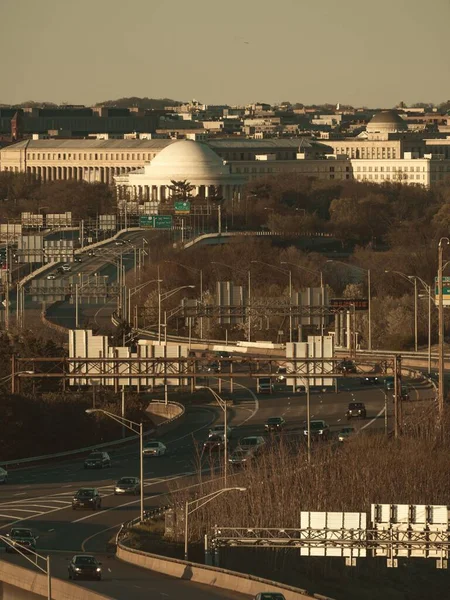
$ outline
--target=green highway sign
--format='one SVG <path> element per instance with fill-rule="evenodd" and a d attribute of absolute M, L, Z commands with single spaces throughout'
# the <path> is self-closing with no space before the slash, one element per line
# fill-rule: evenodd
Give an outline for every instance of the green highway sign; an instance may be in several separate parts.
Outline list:
<path fill-rule="evenodd" d="M 153 218 L 153 227 L 159 229 L 172 228 L 173 224 L 173 219 L 172 215 L 155 215 Z"/>
<path fill-rule="evenodd" d="M 190 212 L 191 207 L 191 203 L 187 201 L 180 201 L 174 203 L 174 207 L 176 215 L 177 214 L 189 214 Z"/>
<path fill-rule="evenodd" d="M 140 227 L 153 227 L 153 216 L 151 215 L 141 215 L 139 218 L 139 223 Z"/>

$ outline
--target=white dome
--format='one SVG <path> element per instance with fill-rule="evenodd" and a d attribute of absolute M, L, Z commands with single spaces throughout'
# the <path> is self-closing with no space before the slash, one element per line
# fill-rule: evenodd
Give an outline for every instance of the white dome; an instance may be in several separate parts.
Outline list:
<path fill-rule="evenodd" d="M 182 180 L 186 180 L 205 178 L 218 177 L 230 175 L 230 168 L 224 162 L 210 147 L 203 143 L 187 140 L 182 140 L 171 144 L 159 152 L 149 165 L 145 165 L 145 173 L 154 177 L 159 176 L 171 179 Z"/>

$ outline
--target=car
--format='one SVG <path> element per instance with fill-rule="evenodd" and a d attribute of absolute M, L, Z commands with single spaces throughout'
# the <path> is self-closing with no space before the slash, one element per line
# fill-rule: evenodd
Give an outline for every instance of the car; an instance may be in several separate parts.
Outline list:
<path fill-rule="evenodd" d="M 93 468 L 97 468 L 101 469 L 105 467 L 111 467 L 111 460 L 109 454 L 106 452 L 97 451 L 91 453 L 84 461 L 84 469 Z"/>
<path fill-rule="evenodd" d="M 68 577 L 73 580 L 80 579 L 89 579 L 102 580 L 102 571 L 101 567 L 102 563 L 98 561 L 93 555 L 75 555 L 68 564 Z"/>
<path fill-rule="evenodd" d="M 256 455 L 255 451 L 251 449 L 247 448 L 248 449 L 240 448 L 236 448 L 233 452 L 228 459 L 229 463 L 234 466 L 242 466 L 248 464 L 255 459 Z"/>
<path fill-rule="evenodd" d="M 361 384 L 364 385 L 376 385 L 380 382 L 379 381 L 378 377 L 374 376 L 364 376 L 360 381 Z"/>
<path fill-rule="evenodd" d="M 4 468 L 0 467 L 0 483 L 6 484 L 8 480 L 8 472 Z"/>
<path fill-rule="evenodd" d="M 10 540 L 10 544 L 6 543 L 5 551 L 8 553 L 12 553 L 16 551 L 15 546 L 22 552 L 30 551 L 34 552 L 36 549 L 36 540 L 37 538 L 31 529 L 18 527 L 15 527 L 10 530 L 6 537 Z"/>
<path fill-rule="evenodd" d="M 89 250 L 88 252 L 88 256 L 91 257 L 96 256 L 96 254 L 95 250 Z"/>
<path fill-rule="evenodd" d="M 401 389 L 401 399 L 404 401 L 408 401 L 410 400 L 409 389 L 407 386 L 402 386 Z"/>
<path fill-rule="evenodd" d="M 342 443 L 347 441 L 349 438 L 355 434 L 355 429 L 352 427 L 346 427 L 342 429 L 341 429 L 338 434 L 338 441 Z"/>
<path fill-rule="evenodd" d="M 346 414 L 347 419 L 352 419 L 350 418 L 359 417 L 365 419 L 366 417 L 366 408 L 363 402 L 352 402 L 348 404 L 348 408 Z"/>
<path fill-rule="evenodd" d="M 81 263 L 82 261 L 82 257 L 80 256 L 75 256 L 74 258 L 74 262 L 76 262 Z"/>
<path fill-rule="evenodd" d="M 282 383 L 286 380 L 287 368 L 285 367 L 281 367 L 280 365 L 277 370 L 277 376 L 276 380 L 278 383 Z"/>
<path fill-rule="evenodd" d="M 252 450 L 256 453 L 262 451 L 266 444 L 266 440 L 261 436 L 248 436 L 240 439 L 237 448 L 247 450 Z"/>
<path fill-rule="evenodd" d="M 70 264 L 66 263 L 61 266 L 62 271 L 67 272 L 71 271 L 71 267 L 72 268 Z"/>
<path fill-rule="evenodd" d="M 348 373 L 356 373 L 356 366 L 353 361 L 349 360 L 344 360 L 337 364 L 337 371 L 345 374 Z"/>
<path fill-rule="evenodd" d="M 284 418 L 280 416 L 281 417 L 272 417 L 268 418 L 265 424 L 265 430 L 269 432 L 276 432 L 281 431 L 284 427 L 286 422 L 285 422 Z"/>
<path fill-rule="evenodd" d="M 48 274 L 46 278 L 48 280 L 55 280 L 58 274 L 59 273 L 54 272 L 49 274 Z"/>
<path fill-rule="evenodd" d="M 209 429 L 208 437 L 219 436 L 224 437 L 225 428 L 224 424 L 218 424 L 220 425 L 215 425 Z M 232 438 L 232 430 L 228 425 L 227 427 L 227 438 L 228 440 Z"/>
<path fill-rule="evenodd" d="M 117 246 L 121 246 L 125 244 L 124 240 L 117 239 L 116 241 L 115 239 L 115 245 Z"/>
<path fill-rule="evenodd" d="M 114 495 L 125 494 L 132 494 L 136 495 L 140 494 L 141 484 L 140 479 L 136 477 L 123 477 L 118 480 L 115 486 L 114 491 Z"/>
<path fill-rule="evenodd" d="M 395 378 L 392 376 L 386 376 L 384 379 L 384 384 L 386 389 L 389 390 L 394 390 L 395 384 Z"/>
<path fill-rule="evenodd" d="M 156 441 L 149 441 L 144 445 L 143 450 L 143 456 L 163 456 L 166 452 L 167 448 L 162 442 Z"/>
<path fill-rule="evenodd" d="M 394 391 L 395 389 L 395 383 L 390 381 L 385 384 L 385 386 L 387 391 Z"/>
<path fill-rule="evenodd" d="M 221 372 L 221 367 L 220 363 L 216 361 L 211 361 L 213 362 L 208 363 L 206 370 L 208 372 L 213 373 L 217 373 Z"/>
<path fill-rule="evenodd" d="M 99 493 L 96 488 L 80 488 L 73 497 L 72 502 L 72 509 L 76 510 L 79 508 L 89 508 L 93 510 L 101 509 L 101 498 Z"/>
<path fill-rule="evenodd" d="M 263 377 L 258 379 L 257 386 L 257 393 L 264 394 L 268 394 L 272 393 L 273 389 L 273 387 L 272 382 L 270 377 Z"/>
<path fill-rule="evenodd" d="M 206 451 L 212 452 L 213 451 L 221 451 L 224 446 L 224 438 L 223 434 L 221 435 L 215 435 L 211 436 L 204 442 L 203 446 L 203 450 Z"/>
<path fill-rule="evenodd" d="M 324 440 L 329 438 L 330 434 L 330 430 L 329 426 L 325 421 L 321 420 L 310 420 L 310 434 L 311 438 L 316 439 L 320 439 Z M 303 428 L 304 436 L 307 437 L 308 433 L 307 424 L 305 421 Z"/>
<path fill-rule="evenodd" d="M 257 594 L 254 598 L 254 600 L 285 600 L 285 596 L 281 593 L 275 592 L 262 592 Z"/>

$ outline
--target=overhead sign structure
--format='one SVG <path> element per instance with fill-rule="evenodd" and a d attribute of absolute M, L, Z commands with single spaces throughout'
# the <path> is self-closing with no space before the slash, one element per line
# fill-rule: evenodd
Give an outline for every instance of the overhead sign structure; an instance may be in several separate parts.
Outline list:
<path fill-rule="evenodd" d="M 445 275 L 442 279 L 442 286 L 443 306 L 450 306 L 450 277 Z M 435 277 L 435 303 L 437 307 L 439 304 L 439 298 L 438 279 L 439 278 Z"/>
<path fill-rule="evenodd" d="M 180 201 L 174 203 L 174 209 L 176 214 L 190 214 L 191 207 L 191 203 L 187 201 Z"/>
<path fill-rule="evenodd" d="M 140 227 L 151 227 L 157 229 L 171 229 L 173 226 L 173 219 L 172 215 L 141 215 L 139 218 L 139 223 Z"/>
<path fill-rule="evenodd" d="M 355 299 L 347 298 L 331 298 L 329 301 L 330 308 L 336 309 L 349 310 L 353 310 L 360 311 L 368 311 L 368 298 L 353 298 Z"/>

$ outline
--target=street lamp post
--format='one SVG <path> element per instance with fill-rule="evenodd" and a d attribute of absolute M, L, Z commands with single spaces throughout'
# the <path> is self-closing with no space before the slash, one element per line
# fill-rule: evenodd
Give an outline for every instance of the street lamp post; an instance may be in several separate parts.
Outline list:
<path fill-rule="evenodd" d="M 193 285 L 187 285 L 178 287 L 163 293 L 161 292 L 160 285 L 161 281 L 158 276 L 158 343 L 161 344 L 161 308 L 162 302 L 170 297 L 176 293 L 184 289 L 193 289 L 196 287 Z"/>
<path fill-rule="evenodd" d="M 124 418 L 102 409 L 96 409 L 93 408 L 84 410 L 87 414 L 100 413 L 104 414 L 135 433 L 139 434 L 140 462 L 140 517 L 141 523 L 144 519 L 144 479 L 143 456 L 143 423 L 137 423 L 128 419 Z"/>
<path fill-rule="evenodd" d="M 265 265 L 275 269 L 282 273 L 287 274 L 289 278 L 289 341 L 292 342 L 292 272 L 289 268 L 289 270 L 282 269 L 276 265 L 270 264 L 262 261 L 254 260 L 250 262 L 253 263 Z"/>
<path fill-rule="evenodd" d="M 410 276 L 403 273 L 404 272 L 396 271 L 385 270 L 385 273 L 394 273 L 399 275 L 405 279 L 414 286 L 414 330 L 415 348 L 415 352 L 419 351 L 418 350 L 418 298 L 417 279 L 421 279 L 416 276 Z"/>
<path fill-rule="evenodd" d="M 185 524 L 184 547 L 184 560 L 188 561 L 188 519 L 189 515 L 195 512 L 222 494 L 226 492 L 233 491 L 239 491 L 244 492 L 248 488 L 240 487 L 226 487 L 191 501 L 186 501 L 185 506 Z M 194 504 L 197 505 L 191 510 L 189 510 L 189 507 Z"/>
<path fill-rule="evenodd" d="M 354 269 L 363 272 L 367 273 L 368 299 L 368 350 L 371 351 L 372 349 L 372 333 L 371 310 L 371 273 L 370 269 L 365 269 L 352 264 L 349 264 L 342 261 L 334 260 L 330 260 L 325 261 L 328 263 L 335 263 L 343 265 L 350 269 Z"/>
<path fill-rule="evenodd" d="M 443 421 L 442 421 L 444 406 L 444 394 L 445 390 L 444 371 L 444 323 L 443 300 L 443 243 L 450 244 L 450 238 L 444 237 L 440 239 L 438 246 L 438 300 L 439 342 L 439 371 L 438 394 L 438 403 L 440 416 L 442 425 Z"/>
<path fill-rule="evenodd" d="M 225 487 L 227 486 L 228 464 L 228 425 L 227 404 L 219 394 L 212 388 L 208 386 L 195 386 L 195 389 L 207 389 L 211 392 L 224 414 L 224 483 Z"/>
<path fill-rule="evenodd" d="M 203 270 L 193 267 L 179 263 L 174 261 L 167 260 L 163 262 L 174 264 L 194 273 L 199 273 L 200 297 L 200 301 L 203 306 Z M 200 318 L 200 338 L 203 339 L 203 315 Z"/>
<path fill-rule="evenodd" d="M 52 600 L 51 573 L 51 569 L 50 556 L 44 556 L 16 542 L 14 543 L 6 536 L 0 534 L 0 540 L 8 546 L 12 548 L 28 561 L 36 567 L 47 576 L 47 600 Z M 45 564 L 45 567 L 38 563 L 40 558 Z M 26 555 L 29 554 L 33 555 L 34 560 L 30 557 Z"/>

